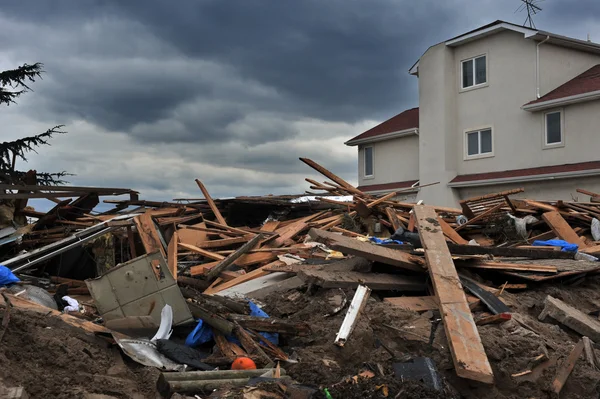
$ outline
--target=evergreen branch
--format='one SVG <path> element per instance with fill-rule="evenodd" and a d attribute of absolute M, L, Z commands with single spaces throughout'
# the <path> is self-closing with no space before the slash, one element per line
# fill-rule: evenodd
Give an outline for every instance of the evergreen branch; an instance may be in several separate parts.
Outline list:
<path fill-rule="evenodd" d="M 68 181 L 62 179 L 63 177 L 70 176 L 75 176 L 74 174 L 68 173 L 65 171 L 60 172 L 56 172 L 52 173 L 44 172 L 37 172 L 36 175 L 37 180 L 36 184 L 42 186 L 64 185 L 68 183 Z M 5 184 L 22 184 L 28 172 L 20 171 L 0 171 L 0 180 Z"/>
<path fill-rule="evenodd" d="M 57 125 L 43 133 L 35 136 L 27 137 L 13 141 L 0 143 L 0 171 L 11 170 L 13 167 L 13 157 L 18 157 L 27 163 L 27 159 L 25 155 L 28 152 L 38 152 L 34 148 L 43 145 L 49 145 L 48 140 L 53 137 L 54 134 L 63 134 L 67 132 L 60 130 L 65 125 Z"/>
<path fill-rule="evenodd" d="M 34 63 L 33 65 L 25 64 L 15 69 L 0 72 L 0 86 L 15 88 L 19 88 L 21 90 L 13 91 L 6 90 L 4 87 L 0 87 L 0 104 L 4 104 L 8 105 L 15 102 L 14 99 L 27 91 L 31 90 L 27 83 L 28 82 L 35 82 L 35 78 L 40 78 L 43 71 L 43 63 Z"/>

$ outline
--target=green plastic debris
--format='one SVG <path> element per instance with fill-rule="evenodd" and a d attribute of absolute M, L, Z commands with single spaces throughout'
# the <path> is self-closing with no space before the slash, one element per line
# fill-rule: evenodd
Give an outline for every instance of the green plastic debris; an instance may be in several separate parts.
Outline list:
<path fill-rule="evenodd" d="M 324 388 L 323 390 L 325 395 L 327 399 L 333 399 L 333 398 L 329 392 L 327 388 Z"/>

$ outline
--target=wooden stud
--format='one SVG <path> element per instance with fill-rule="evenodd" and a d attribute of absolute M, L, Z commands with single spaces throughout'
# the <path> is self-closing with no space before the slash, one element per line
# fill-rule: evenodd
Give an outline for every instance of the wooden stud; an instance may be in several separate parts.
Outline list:
<path fill-rule="evenodd" d="M 168 246 L 168 267 L 174 279 L 177 280 L 178 269 L 177 268 L 177 262 L 178 240 L 178 235 L 177 231 L 175 231 Z"/>
<path fill-rule="evenodd" d="M 218 208 L 214 202 L 208 191 L 201 181 L 197 178 L 195 181 L 202 192 L 209 206 L 213 212 L 214 215 L 218 222 L 223 225 L 227 225 L 225 218 L 223 217 Z"/>
<path fill-rule="evenodd" d="M 577 244 L 581 249 L 589 247 L 577 234 L 559 213 L 555 211 L 551 212 L 547 212 L 542 215 L 542 218 L 559 238 L 570 243 Z"/>
<path fill-rule="evenodd" d="M 580 340 L 574 347 L 570 354 L 565 360 L 558 370 L 555 378 L 553 382 L 553 389 L 556 394 L 559 394 L 571 373 L 575 365 L 582 353 L 584 349 L 584 345 L 583 340 Z"/>

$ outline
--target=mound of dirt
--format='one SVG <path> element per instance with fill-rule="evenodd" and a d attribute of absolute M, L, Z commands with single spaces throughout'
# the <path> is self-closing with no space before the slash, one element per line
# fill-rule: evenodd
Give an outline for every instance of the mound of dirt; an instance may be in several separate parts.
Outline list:
<path fill-rule="evenodd" d="M 457 378 L 442 323 L 432 328 L 439 316 L 432 312 L 418 313 L 396 308 L 373 295 L 369 300 L 355 328 L 344 347 L 337 347 L 333 342 L 345 316 L 347 307 L 336 315 L 329 317 L 323 316 L 331 310 L 331 290 L 319 289 L 311 294 L 296 290 L 272 294 L 264 300 L 265 309 L 270 316 L 308 322 L 313 330 L 312 336 L 289 338 L 281 342 L 284 350 L 297 355 L 299 363 L 285 365 L 288 374 L 300 383 L 329 389 L 334 398 L 353 398 L 384 397 L 375 387 L 387 384 L 391 397 L 438 397 L 438 392 L 416 392 L 422 388 L 427 389 L 417 382 L 399 381 L 392 377 L 392 364 L 416 357 L 429 357 L 435 361 L 440 375 L 448 388 L 443 397 L 453 397 L 447 392 L 455 392 L 462 398 L 551 398 L 555 394 L 550 390 L 557 371 L 580 338 L 578 334 L 559 325 L 537 319 L 547 295 L 552 295 L 585 312 L 600 308 L 600 277 L 590 278 L 576 286 L 550 284 L 531 287 L 519 293 L 503 292 L 502 299 L 514 311 L 512 320 L 499 325 L 479 326 L 480 336 L 495 375 L 495 384 L 488 385 Z M 598 398 L 600 394 L 600 373 L 581 356 L 561 393 L 560 398 Z M 372 370 L 377 377 L 353 385 L 339 383 L 365 370 Z M 550 360 L 532 369 L 532 373 L 519 377 L 513 375 L 530 369 L 532 360 L 541 354 L 546 354 Z M 486 308 L 479 308 L 473 312 L 476 317 L 484 312 Z M 354 291 L 348 290 L 344 293 L 350 302 Z M 432 330 L 434 334 L 431 345 L 429 341 Z"/>
<path fill-rule="evenodd" d="M 118 347 L 111 347 L 109 343 L 81 329 L 68 325 L 58 318 L 30 312 L 26 312 L 13 308 L 7 330 L 0 344 L 0 377 L 4 386 L 23 386 L 31 398 L 60 398 L 69 399 L 93 397 L 92 394 L 109 395 L 105 398 L 156 398 L 155 383 L 158 377 L 158 370 L 144 367 L 123 358 Z"/>

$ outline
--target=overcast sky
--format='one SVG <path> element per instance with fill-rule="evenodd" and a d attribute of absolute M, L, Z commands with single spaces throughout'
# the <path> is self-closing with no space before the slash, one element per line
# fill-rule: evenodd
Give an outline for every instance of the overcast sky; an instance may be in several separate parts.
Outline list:
<path fill-rule="evenodd" d="M 193 179 L 200 178 L 214 196 L 302 193 L 308 186 L 304 177 L 315 177 L 313 171 L 298 160 L 299 156 L 312 158 L 355 184 L 357 168 L 356 147 L 345 147 L 343 142 L 403 110 L 418 105 L 417 78 L 409 75 L 407 71 L 429 46 L 498 19 L 523 24 L 526 14 L 514 14 L 521 0 L 145 0 L 109 1 L 73 0 L 3 0 L 0 6 L 0 69 L 8 69 L 24 63 L 44 62 L 46 74 L 18 104 L 0 108 L 1 141 L 39 133 L 56 124 L 65 124 L 68 134 L 57 138 L 20 169 L 75 172 L 70 184 L 133 188 L 140 191 L 144 199 L 166 199 L 200 196 Z M 543 12 L 534 19 L 538 28 L 583 39 L 590 34 L 593 41 L 600 41 L 600 2 L 596 0 L 542 0 Z"/>

